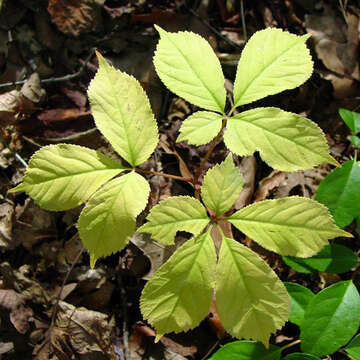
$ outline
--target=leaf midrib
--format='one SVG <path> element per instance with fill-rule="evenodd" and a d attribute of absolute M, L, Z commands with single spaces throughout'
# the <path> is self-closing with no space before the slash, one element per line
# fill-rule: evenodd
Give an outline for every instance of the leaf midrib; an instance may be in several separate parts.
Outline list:
<path fill-rule="evenodd" d="M 321 229 L 314 227 L 310 228 L 302 225 L 290 224 L 283 224 L 274 222 L 274 223 L 267 221 L 262 221 L 249 219 L 229 218 L 227 220 L 231 222 L 236 221 L 244 223 L 253 223 L 258 224 L 271 225 L 280 227 L 293 228 L 299 228 L 304 229 L 309 231 L 313 231 L 315 230 L 318 232 L 323 232 L 327 233 L 331 232 L 332 233 L 333 231 L 326 229 Z M 232 225 L 236 226 L 235 224 Z"/>
<path fill-rule="evenodd" d="M 350 286 L 348 286 L 340 300 L 337 306 L 336 305 L 336 309 L 333 313 L 333 317 L 332 315 L 331 320 L 326 323 L 325 328 L 323 328 L 322 333 L 324 334 L 326 330 L 330 327 L 332 321 L 336 314 L 343 302 L 343 300 L 345 297 L 348 291 L 349 289 L 350 291 Z M 321 339 L 321 337 L 317 337 L 319 338 L 316 338 L 312 345 L 311 349 L 314 349 L 315 345 L 316 345 L 319 343 L 319 339 Z M 312 338 L 314 338 L 313 336 Z"/>
<path fill-rule="evenodd" d="M 236 122 L 236 121 L 244 123 L 246 125 L 252 126 L 257 129 L 261 129 L 264 133 L 267 133 L 275 136 L 283 140 L 296 145 L 297 146 L 308 151 L 312 151 L 314 155 L 315 154 L 319 156 L 324 159 L 324 157 L 321 153 L 313 151 L 302 144 L 297 142 L 296 139 L 292 138 L 290 139 L 286 137 L 271 131 L 250 121 L 245 120 L 234 117 L 233 117 L 228 120 L 234 123 Z M 257 144 L 256 147 L 258 149 L 260 148 Z"/>
<path fill-rule="evenodd" d="M 128 169 L 118 168 L 119 169 L 115 168 L 113 169 L 111 168 L 107 169 L 92 170 L 86 171 L 81 173 L 71 174 L 60 176 L 47 180 L 29 184 L 27 184 L 33 186 L 40 185 L 44 184 L 48 182 L 54 182 L 54 181 L 70 177 L 74 177 L 82 175 L 87 175 L 91 173 L 106 172 L 106 171 L 110 172 L 116 170 L 121 172 L 122 171 L 126 170 Z M 24 178 L 24 180 L 28 180 L 26 179 Z M 29 176 L 30 178 L 30 173 Z M 115 173 L 114 176 L 116 175 Z"/>
<path fill-rule="evenodd" d="M 218 106 L 221 113 L 223 113 L 223 109 L 222 104 L 220 104 L 218 100 L 212 92 L 208 87 L 204 81 L 202 80 L 194 69 L 191 63 L 192 62 L 189 62 L 187 58 L 184 54 L 179 47 L 176 46 L 176 42 L 174 42 L 171 38 L 171 36 L 168 36 L 166 32 L 165 33 L 168 39 L 178 51 L 182 56 L 185 60 L 187 64 L 196 76 L 200 81 L 204 87 L 215 101 L 216 105 Z"/>
<path fill-rule="evenodd" d="M 291 49 L 299 44 L 299 41 L 298 41 L 294 43 L 291 46 L 285 50 L 277 57 L 276 57 L 261 70 L 254 78 L 250 80 L 248 84 L 243 91 L 236 102 L 237 105 L 235 106 L 239 106 L 238 104 L 246 91 L 251 87 L 264 72 L 278 60 L 287 52 L 291 50 Z M 236 75 L 236 79 L 237 81 L 238 74 Z"/>

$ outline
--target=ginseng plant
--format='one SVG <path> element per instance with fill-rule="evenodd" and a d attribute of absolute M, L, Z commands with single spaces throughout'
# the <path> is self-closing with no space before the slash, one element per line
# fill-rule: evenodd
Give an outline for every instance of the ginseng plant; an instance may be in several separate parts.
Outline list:
<path fill-rule="evenodd" d="M 151 189 L 145 177 L 145 173 L 167 176 L 190 183 L 194 188 L 194 197 L 180 196 L 168 197 L 150 210 L 146 222 L 136 232 L 150 234 L 153 239 L 165 245 L 172 245 L 178 231 L 184 231 L 194 234 L 156 272 L 143 290 L 140 303 L 143 316 L 156 330 L 156 341 L 165 333 L 186 331 L 196 326 L 207 316 L 214 293 L 218 313 L 225 330 L 235 337 L 258 340 L 267 345 L 271 334 L 283 326 L 289 315 L 289 298 L 283 283 L 261 257 L 244 245 L 224 233 L 224 223 L 228 222 L 266 249 L 285 256 L 308 257 L 320 251 L 330 238 L 351 235 L 336 226 L 326 207 L 313 200 L 296 196 L 257 202 L 234 212 L 232 207 L 242 191 L 243 179 L 233 160 L 233 156 L 248 156 L 258 151 L 263 161 L 275 169 L 288 172 L 309 169 L 322 163 L 338 164 L 330 155 L 324 135 L 319 127 L 307 118 L 273 107 L 258 108 L 237 112 L 239 107 L 284 90 L 298 87 L 311 76 L 313 68 L 311 57 L 305 43 L 309 35 L 299 36 L 273 28 L 256 32 L 246 44 L 239 61 L 233 91 L 233 106 L 228 105 L 223 73 L 218 59 L 208 42 L 199 35 L 189 32 L 170 33 L 156 26 L 160 36 L 154 58 L 157 74 L 167 88 L 190 103 L 204 109 L 194 113 L 183 122 L 177 141 L 186 141 L 191 145 L 204 145 L 210 143 L 208 151 L 195 174 L 188 178 L 142 170 L 138 166 L 148 160 L 158 143 L 158 129 L 147 96 L 135 78 L 115 69 L 98 53 L 99 69 L 88 90 L 91 109 L 97 127 L 125 162 L 121 164 L 96 151 L 70 144 L 45 146 L 34 154 L 21 184 L 11 191 L 25 191 L 41 208 L 60 212 L 86 203 L 78 220 L 79 235 L 90 256 L 92 267 L 98 258 L 119 251 L 125 247 L 136 230 L 136 218 L 146 207 Z M 222 138 L 230 152 L 223 161 L 207 171 L 201 182 L 204 166 L 215 146 Z M 221 238 L 221 245 L 214 246 L 213 236 Z"/>

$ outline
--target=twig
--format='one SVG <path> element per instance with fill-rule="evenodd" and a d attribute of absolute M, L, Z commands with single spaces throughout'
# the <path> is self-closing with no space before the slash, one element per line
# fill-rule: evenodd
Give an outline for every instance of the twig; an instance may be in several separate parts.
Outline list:
<path fill-rule="evenodd" d="M 244 7 L 244 0 L 240 0 L 240 4 L 241 18 L 242 25 L 244 38 L 245 42 L 247 42 L 247 33 L 245 20 Z"/>
<path fill-rule="evenodd" d="M 285 345 L 286 346 L 281 347 L 281 351 L 285 350 L 286 349 L 296 345 L 302 342 L 300 341 L 302 340 L 296 340 L 290 343 Z"/>
<path fill-rule="evenodd" d="M 206 360 L 211 355 L 214 350 L 219 344 L 224 337 L 224 335 L 222 335 L 211 347 L 207 352 L 204 357 L 201 358 L 201 360 Z"/>
<path fill-rule="evenodd" d="M 28 166 L 27 162 L 14 150 L 12 149 L 6 141 L 5 138 L 4 140 L 0 134 L 0 141 L 13 155 L 26 169 Z"/>
<path fill-rule="evenodd" d="M 53 309 L 50 327 L 49 328 L 49 335 L 51 332 L 53 327 L 54 327 L 56 316 L 58 309 L 59 302 L 65 285 L 71 273 L 79 259 L 84 250 L 84 246 L 83 248 L 82 246 L 79 252 L 76 256 L 73 262 L 64 279 L 62 283 L 61 288 L 57 297 L 56 302 Z"/>
<path fill-rule="evenodd" d="M 191 178 L 187 178 L 180 176 L 158 172 L 149 170 L 145 170 L 137 168 L 135 168 L 135 171 L 141 173 L 148 174 L 170 178 L 186 182 L 192 182 L 192 180 Z"/>
<path fill-rule="evenodd" d="M 68 81 L 73 79 L 81 75 L 84 70 L 86 66 L 93 56 L 95 51 L 94 47 L 88 56 L 77 72 L 73 74 L 69 74 L 61 77 L 53 77 L 45 79 L 41 79 L 40 82 L 44 84 L 47 83 L 52 83 Z M 28 80 L 20 80 L 22 81 L 11 82 L 0 84 L 0 88 L 4 88 L 12 86 L 22 85 Z"/>
<path fill-rule="evenodd" d="M 223 35 L 216 29 L 210 24 L 195 12 L 192 8 L 188 8 L 188 11 L 194 16 L 208 28 L 213 32 L 219 37 L 230 45 L 241 50 L 244 48 L 240 46 Z"/>

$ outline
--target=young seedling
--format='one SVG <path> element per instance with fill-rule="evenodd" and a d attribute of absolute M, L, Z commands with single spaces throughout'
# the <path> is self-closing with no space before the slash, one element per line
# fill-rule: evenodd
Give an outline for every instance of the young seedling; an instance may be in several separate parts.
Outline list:
<path fill-rule="evenodd" d="M 290 301 L 284 285 L 269 266 L 252 250 L 223 234 L 221 223 L 227 221 L 265 248 L 283 255 L 306 257 L 313 255 L 323 248 L 331 238 L 351 235 L 336 226 L 326 207 L 314 200 L 298 197 L 262 201 L 248 206 L 232 214 L 231 210 L 242 189 L 243 181 L 239 170 L 235 167 L 232 154 L 246 156 L 258 151 L 263 160 L 276 169 L 284 171 L 294 171 L 308 169 L 325 162 L 338 165 L 330 155 L 324 135 L 317 125 L 304 117 L 272 107 L 247 110 L 236 114 L 235 110 L 241 106 L 270 95 L 299 86 L 309 78 L 312 72 L 312 61 L 305 43 L 309 36 L 297 36 L 278 29 L 267 29 L 255 33 L 245 47 L 238 64 L 233 94 L 235 104 L 227 111 L 225 81 L 219 60 L 207 41 L 198 35 L 190 32 L 169 33 L 157 26 L 160 38 L 154 57 L 155 68 L 161 80 L 171 91 L 204 110 L 198 111 L 185 120 L 181 127 L 178 140 L 197 145 L 210 143 L 209 150 L 192 179 L 162 174 L 192 183 L 196 197 L 180 196 L 167 198 L 151 210 L 144 225 L 139 228 L 138 232 L 151 234 L 152 238 L 166 245 L 173 244 L 177 231 L 186 231 L 195 235 L 178 249 L 145 286 L 140 302 L 143 316 L 156 329 L 156 341 L 165 333 L 185 331 L 196 326 L 207 314 L 215 291 L 217 309 L 225 329 L 235 337 L 258 340 L 267 345 L 271 334 L 281 327 L 289 317 Z M 22 183 L 13 190 L 27 192 L 39 206 L 51 210 L 64 210 L 86 203 L 78 222 L 80 236 L 91 257 L 91 267 L 101 257 L 120 250 L 125 247 L 135 230 L 137 216 L 147 205 L 150 188 L 138 166 L 149 159 L 158 142 L 157 126 L 147 98 L 139 83 L 132 77 L 115 69 L 98 53 L 99 69 L 88 90 L 91 108 L 97 127 L 128 165 L 124 166 L 93 150 L 66 144 L 44 147 L 33 155 Z M 225 160 L 208 171 L 201 185 L 200 180 L 206 162 L 223 132 L 224 142 L 231 153 Z M 212 235 L 216 230 L 223 240 L 219 252 L 215 248 Z"/>

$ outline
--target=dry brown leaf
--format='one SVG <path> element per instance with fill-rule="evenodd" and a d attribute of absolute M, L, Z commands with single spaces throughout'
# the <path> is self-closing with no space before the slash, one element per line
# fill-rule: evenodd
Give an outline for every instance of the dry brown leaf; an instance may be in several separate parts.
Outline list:
<path fill-rule="evenodd" d="M 74 350 L 81 355 L 89 355 L 94 352 L 101 352 L 108 355 L 109 359 L 116 359 L 115 355 L 113 351 L 113 347 L 110 340 L 112 332 L 112 325 L 108 320 L 108 316 L 99 312 L 89 310 L 85 308 L 77 308 L 72 305 L 62 301 L 59 301 L 59 309 L 55 326 L 66 331 L 69 336 L 69 342 Z"/>
<path fill-rule="evenodd" d="M 104 4 L 105 0 L 60 0 L 50 0 L 48 6 L 48 10 L 52 18 L 52 20 L 63 33 L 70 35 L 77 36 L 83 33 L 87 33 L 93 31 L 98 31 L 101 27 L 101 18 L 100 7 Z"/>
<path fill-rule="evenodd" d="M 10 320 L 11 322 L 19 333 L 24 334 L 28 331 L 29 327 L 29 322 L 33 314 L 33 310 L 25 305 L 25 297 L 13 290 L 9 289 L 0 289 L 0 307 L 1 307 L 10 312 Z"/>
<path fill-rule="evenodd" d="M 324 75 L 324 78 L 331 81 L 334 88 L 334 97 L 341 98 L 354 94 L 357 90 L 352 79 L 360 80 L 358 57 L 359 33 L 358 29 L 359 19 L 356 15 L 350 13 L 346 14 L 346 24 L 343 18 L 332 9 L 331 5 L 323 4 L 324 13 L 318 14 L 306 15 L 306 27 L 308 32 L 310 32 L 315 43 L 315 50 L 318 56 L 322 61 L 327 69 L 331 70 L 333 73 Z"/>
<path fill-rule="evenodd" d="M 39 105 L 43 100 L 45 96 L 45 90 L 41 88 L 39 75 L 37 73 L 33 73 L 23 86 L 20 91 L 17 90 L 13 90 L 0 95 L 0 125 L 12 125 L 16 123 L 18 119 L 18 115 L 21 113 L 31 113 L 39 108 Z"/>

